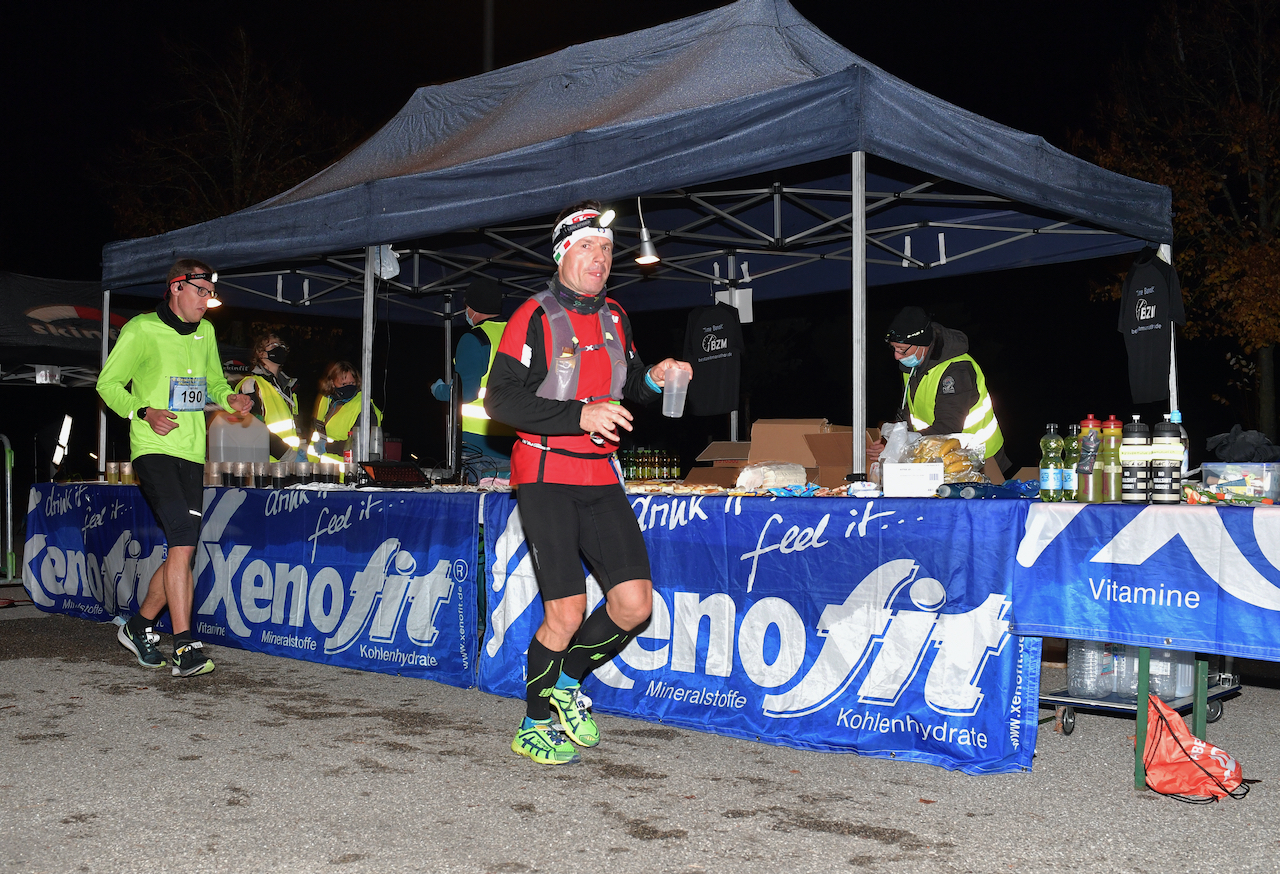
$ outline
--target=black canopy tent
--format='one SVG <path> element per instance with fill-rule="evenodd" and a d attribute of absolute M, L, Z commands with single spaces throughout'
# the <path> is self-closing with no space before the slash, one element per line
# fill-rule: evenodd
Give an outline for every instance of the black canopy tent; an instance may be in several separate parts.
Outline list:
<path fill-rule="evenodd" d="M 113 338 L 126 319 L 115 313 L 104 319 L 101 283 L 49 279 L 5 272 L 0 274 L 0 378 L 5 384 L 47 384 L 74 387 L 94 386 L 103 353 L 103 329 Z"/>
<path fill-rule="evenodd" d="M 643 271 L 627 266 L 628 240 L 639 228 L 624 218 L 612 289 L 628 308 L 688 305 L 712 280 L 711 261 L 751 257 L 756 295 L 775 296 L 853 287 L 853 433 L 865 420 L 865 293 L 868 285 L 1095 257 L 1171 241 L 1170 191 L 1097 168 L 1046 143 L 938 100 L 867 63 L 818 31 L 783 0 L 740 0 L 721 9 L 635 33 L 589 43 L 469 79 L 420 89 L 391 121 L 352 153 L 290 191 L 238 213 L 155 237 L 111 243 L 104 248 L 104 289 L 157 283 L 175 256 L 198 255 L 220 268 L 224 292 L 270 308 L 357 304 L 365 321 L 364 371 L 371 368 L 371 315 L 379 297 L 396 320 L 426 321 L 455 314 L 447 295 L 484 271 L 514 290 L 538 287 L 551 272 L 546 235 L 555 211 L 586 196 L 617 203 L 644 195 L 647 222 L 665 253 L 662 267 Z M 389 277 L 386 244 L 396 244 L 400 275 Z"/>

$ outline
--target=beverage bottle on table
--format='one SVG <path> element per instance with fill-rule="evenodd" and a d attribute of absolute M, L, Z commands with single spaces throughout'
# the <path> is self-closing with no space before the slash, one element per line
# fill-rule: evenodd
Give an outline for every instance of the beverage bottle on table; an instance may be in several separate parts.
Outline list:
<path fill-rule="evenodd" d="M 1040 497 L 1042 501 L 1051 502 L 1061 501 L 1063 497 L 1062 480 L 1064 441 L 1057 431 L 1057 423 L 1048 423 L 1046 427 L 1046 434 L 1040 440 L 1042 455 L 1040 462 Z"/>
<path fill-rule="evenodd" d="M 1151 502 L 1162 504 L 1180 503 L 1182 497 L 1182 482 L 1181 469 L 1183 454 L 1180 425 L 1171 422 L 1171 414 L 1165 414 L 1164 421 L 1155 425 L 1152 430 L 1152 440 L 1150 450 Z"/>
<path fill-rule="evenodd" d="M 1105 422 L 1101 423 L 1101 440 L 1098 461 L 1101 468 L 1102 484 L 1102 501 L 1107 502 L 1121 502 L 1122 468 L 1120 454 L 1124 424 L 1112 414 Z"/>
<path fill-rule="evenodd" d="M 1063 496 L 1062 501 L 1077 501 L 1078 479 L 1077 467 L 1080 457 L 1080 426 L 1074 423 L 1068 424 L 1064 439 L 1062 485 Z"/>
<path fill-rule="evenodd" d="M 1077 494 L 1076 498 L 1077 502 L 1097 503 L 1102 502 L 1102 468 L 1098 457 L 1101 443 L 1101 421 L 1089 413 L 1086 418 L 1080 422 L 1081 433 L 1080 444 L 1080 458 L 1076 466 L 1077 474 Z"/>
<path fill-rule="evenodd" d="M 1128 503 L 1149 503 L 1150 497 L 1151 430 L 1146 424 L 1141 422 L 1139 415 L 1132 415 L 1133 421 L 1123 426 L 1120 452 L 1122 469 L 1121 501 Z"/>
<path fill-rule="evenodd" d="M 1189 437 L 1185 428 L 1182 423 L 1182 413 L 1178 410 L 1173 410 L 1170 415 L 1171 422 L 1178 425 L 1183 449 L 1180 472 L 1182 482 L 1186 482 L 1189 469 Z"/>

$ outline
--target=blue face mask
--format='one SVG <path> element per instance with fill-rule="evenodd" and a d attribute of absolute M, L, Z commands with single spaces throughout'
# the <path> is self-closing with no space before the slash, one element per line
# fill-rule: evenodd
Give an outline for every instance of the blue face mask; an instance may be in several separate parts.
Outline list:
<path fill-rule="evenodd" d="M 901 364 L 909 368 L 913 368 L 918 366 L 922 363 L 922 359 L 918 355 L 913 355 L 898 360 Z"/>

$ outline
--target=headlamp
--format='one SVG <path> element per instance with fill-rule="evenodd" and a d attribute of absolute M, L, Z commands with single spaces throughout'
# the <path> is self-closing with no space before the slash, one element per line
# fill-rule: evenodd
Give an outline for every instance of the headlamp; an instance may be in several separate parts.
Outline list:
<path fill-rule="evenodd" d="M 608 209 L 601 213 L 597 213 L 591 209 L 569 216 L 557 227 L 553 236 L 552 244 L 554 248 L 576 232 L 589 229 L 603 229 L 608 228 L 616 214 L 614 210 Z"/>
<path fill-rule="evenodd" d="M 218 282 L 218 275 L 216 271 L 211 272 L 202 272 L 190 273 L 174 277 L 170 282 L 177 282 L 197 280 L 206 280 L 214 284 Z"/>

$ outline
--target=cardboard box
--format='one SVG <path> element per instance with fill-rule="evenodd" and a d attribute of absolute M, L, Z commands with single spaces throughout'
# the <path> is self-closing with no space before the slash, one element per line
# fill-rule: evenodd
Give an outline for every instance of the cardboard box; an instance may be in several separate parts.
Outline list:
<path fill-rule="evenodd" d="M 852 473 L 853 439 L 852 428 L 839 431 L 804 435 L 805 440 L 816 461 L 816 474 L 811 480 L 821 487 L 830 488 L 845 485 L 847 475 Z"/>
<path fill-rule="evenodd" d="M 886 497 L 935 497 L 939 485 L 943 483 L 943 467 L 942 463 L 890 464 L 882 464 L 883 484 L 883 492 Z"/>
<path fill-rule="evenodd" d="M 705 466 L 692 468 L 683 481 L 686 485 L 716 485 L 726 489 L 735 486 L 740 469 L 735 467 L 725 467 Z"/>
<path fill-rule="evenodd" d="M 754 463 L 770 461 L 795 463 L 807 468 L 817 468 L 817 461 L 803 437 L 807 434 L 820 434 L 830 430 L 830 426 L 826 419 L 761 419 L 753 423 L 748 463 Z"/>
<path fill-rule="evenodd" d="M 696 457 L 697 462 L 710 462 L 712 466 L 725 467 L 740 467 L 746 464 L 751 445 L 749 442 L 714 441 Z"/>
<path fill-rule="evenodd" d="M 683 483 L 691 485 L 718 485 L 727 489 L 736 484 L 737 477 L 742 467 L 746 465 L 751 443 L 747 442 L 714 441 L 696 457 L 696 461 L 704 465 L 691 468 Z"/>

